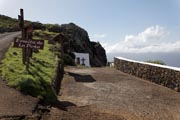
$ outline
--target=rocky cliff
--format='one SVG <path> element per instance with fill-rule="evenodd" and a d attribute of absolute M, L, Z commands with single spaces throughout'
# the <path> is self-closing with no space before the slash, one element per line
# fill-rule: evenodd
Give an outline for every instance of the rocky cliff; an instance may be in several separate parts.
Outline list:
<path fill-rule="evenodd" d="M 88 53 L 89 53 L 90 57 L 90 62 L 91 66 L 97 66 L 95 67 L 105 66 L 107 62 L 106 54 L 105 50 L 101 45 L 100 43 L 96 42 L 91 42 L 88 35 L 87 31 L 82 28 L 81 28 L 73 23 L 68 23 L 70 24 L 62 24 L 59 29 L 60 34 L 53 39 L 53 41 L 58 42 L 60 42 L 62 40 L 61 36 L 63 35 L 65 36 L 64 45 L 65 53 L 71 52 Z"/>

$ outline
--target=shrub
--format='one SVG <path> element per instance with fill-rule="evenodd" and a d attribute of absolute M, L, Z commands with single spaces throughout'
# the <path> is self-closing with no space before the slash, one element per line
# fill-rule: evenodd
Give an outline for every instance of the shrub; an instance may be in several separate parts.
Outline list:
<path fill-rule="evenodd" d="M 75 65 L 74 60 L 69 54 L 64 54 L 63 61 L 64 59 L 64 64 L 67 65 L 75 66 L 73 65 Z"/>
<path fill-rule="evenodd" d="M 70 54 L 69 52 L 69 54 L 73 60 L 74 60 L 76 56 L 75 55 L 75 54 L 71 52 Z"/>
<path fill-rule="evenodd" d="M 165 62 L 164 62 L 160 60 L 150 60 L 145 62 L 151 63 L 163 65 L 166 65 Z"/>
<path fill-rule="evenodd" d="M 53 24 L 55 25 L 50 25 L 48 29 L 50 32 L 57 32 L 58 33 L 62 31 L 59 24 Z"/>

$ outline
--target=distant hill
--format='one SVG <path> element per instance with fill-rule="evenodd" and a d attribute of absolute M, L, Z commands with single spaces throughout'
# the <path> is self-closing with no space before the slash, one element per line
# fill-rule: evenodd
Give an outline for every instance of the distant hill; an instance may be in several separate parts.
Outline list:
<path fill-rule="evenodd" d="M 16 18 L 12 18 L 5 15 L 1 15 L 0 13 L 0 33 L 7 32 L 11 32 L 18 31 L 20 30 L 18 20 Z M 43 24 L 38 21 L 36 22 L 31 21 L 27 20 L 25 20 L 25 26 L 29 24 L 32 25 L 33 29 L 36 30 L 47 30 L 51 32 L 55 32 L 59 33 L 59 31 L 60 25 L 58 24 Z"/>
<path fill-rule="evenodd" d="M 11 32 L 20 30 L 19 29 L 18 24 L 18 20 L 4 15 L 0 15 L 0 33 L 7 32 Z"/>
<path fill-rule="evenodd" d="M 6 32 L 10 32 L 19 31 L 20 29 L 18 24 L 18 20 L 14 18 L 9 17 L 4 15 L 0 15 L 0 33 Z M 26 20 L 25 21 L 25 26 L 27 24 L 31 24 L 35 30 L 38 29 L 46 29 L 46 26 L 39 22 L 33 22 Z"/>

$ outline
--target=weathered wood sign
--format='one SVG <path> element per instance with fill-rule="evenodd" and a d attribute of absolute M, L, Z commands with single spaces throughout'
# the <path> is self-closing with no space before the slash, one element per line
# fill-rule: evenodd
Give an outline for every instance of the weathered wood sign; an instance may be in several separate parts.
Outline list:
<path fill-rule="evenodd" d="M 26 66 L 26 70 L 29 71 L 30 59 L 31 56 L 32 58 L 32 53 L 33 53 L 32 49 L 43 49 L 44 47 L 44 40 L 32 40 L 33 34 L 33 26 L 31 25 L 30 24 L 25 26 L 24 23 L 24 14 L 23 9 L 20 9 L 20 15 L 18 15 L 19 25 L 20 30 L 21 28 L 21 38 L 19 39 L 15 39 L 14 42 L 14 47 L 21 48 L 22 48 L 22 60 L 23 64 L 27 65 Z"/>
<path fill-rule="evenodd" d="M 14 41 L 14 47 L 20 48 L 24 48 L 37 49 L 43 49 L 44 47 L 44 40 L 30 40 L 32 39 L 28 40 L 16 39 Z"/>

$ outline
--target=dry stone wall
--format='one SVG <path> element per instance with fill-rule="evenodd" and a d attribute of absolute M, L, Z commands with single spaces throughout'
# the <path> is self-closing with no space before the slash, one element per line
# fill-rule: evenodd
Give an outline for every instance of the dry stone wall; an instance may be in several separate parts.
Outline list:
<path fill-rule="evenodd" d="M 162 85 L 175 90 L 179 92 L 180 92 L 180 69 L 178 68 L 165 66 L 161 65 L 157 65 L 149 63 L 142 62 L 130 60 L 123 58 L 117 57 L 119 58 L 114 58 L 114 62 L 115 68 L 125 73 L 127 73 L 143 79 L 148 80 L 152 82 L 156 83 L 160 85 Z"/>

